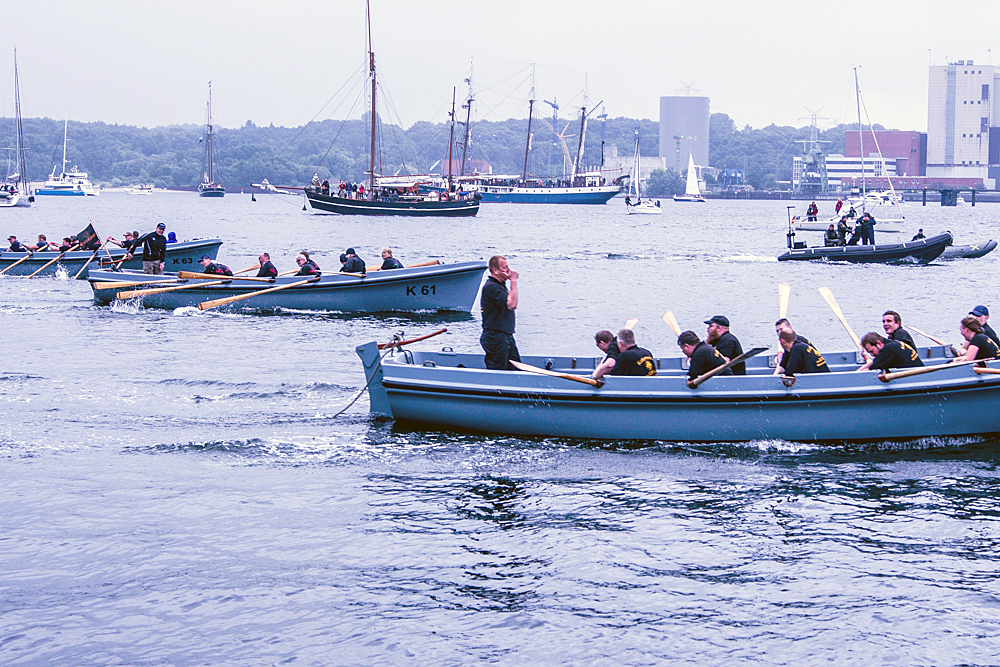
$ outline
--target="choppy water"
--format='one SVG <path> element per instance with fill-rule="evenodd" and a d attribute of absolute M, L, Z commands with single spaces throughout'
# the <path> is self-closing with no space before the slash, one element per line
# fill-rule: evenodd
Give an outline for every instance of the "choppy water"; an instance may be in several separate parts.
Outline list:
<path fill-rule="evenodd" d="M 366 396 L 336 418 L 365 382 L 354 346 L 402 330 L 409 338 L 448 325 L 449 333 L 426 344 L 477 351 L 479 316 L 238 315 L 94 308 L 87 285 L 63 278 L 0 278 L 0 663 L 14 665 L 510 664 L 992 664 L 1000 662 L 999 442 L 972 440 L 820 448 L 775 440 L 748 444 L 604 443 L 411 431 L 368 422 Z M 667 206 L 660 218 L 625 216 L 619 200 L 606 207 L 486 206 L 474 221 L 378 220 L 307 216 L 296 199 L 230 195 L 216 202 L 182 194 L 135 198 L 109 192 L 94 200 L 43 199 L 34 209 L 3 212 L 3 235 L 63 237 L 93 223 L 104 236 L 165 222 L 181 238 L 224 237 L 220 260 L 241 269 L 266 249 L 284 270 L 297 250 L 308 247 L 326 269 L 349 244 L 371 262 L 387 244 L 407 263 L 433 258 L 456 262 L 504 252 L 522 276 L 517 338 L 523 353 L 596 354 L 591 335 L 638 316 L 638 341 L 658 354 L 678 353 L 659 315 L 672 309 L 684 327 L 702 331 L 709 315 L 726 314 L 746 344 L 772 344 L 778 281 L 792 283 L 790 319 L 823 350 L 848 349 L 851 343 L 815 289 L 829 285 L 858 334 L 878 329 L 882 310 L 898 309 L 906 322 L 957 341 L 957 322 L 978 302 L 996 307 L 997 257 L 917 266 L 784 265 L 774 261 L 784 242 L 785 202 L 715 202 Z M 929 233 L 951 228 L 960 244 L 997 236 L 995 205 L 947 209 L 909 204 L 906 216 Z"/>

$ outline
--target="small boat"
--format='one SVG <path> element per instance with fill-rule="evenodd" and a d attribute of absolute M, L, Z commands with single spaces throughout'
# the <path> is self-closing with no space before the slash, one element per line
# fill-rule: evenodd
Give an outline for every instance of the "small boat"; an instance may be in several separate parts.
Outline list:
<path fill-rule="evenodd" d="M 211 110 L 211 82 L 209 82 L 209 94 L 207 107 L 205 133 L 203 139 L 204 144 L 202 174 L 202 181 L 198 186 L 199 197 L 224 197 L 226 190 L 222 184 L 215 181 L 214 174 L 214 157 L 213 128 Z"/>
<path fill-rule="evenodd" d="M 952 246 L 945 249 L 940 258 L 944 260 L 966 258 L 979 258 L 989 253 L 996 248 L 998 242 L 990 240 L 985 243 L 957 246 Z"/>
<path fill-rule="evenodd" d="M 53 252 L 34 252 L 25 260 L 26 253 L 18 253 L 5 250 L 0 253 L 0 272 L 10 267 L 2 276 L 29 276 L 52 260 L 59 259 L 39 272 L 38 276 L 55 275 L 61 268 L 74 277 L 84 266 L 89 267 L 77 277 L 85 280 L 88 276 L 88 272 L 97 270 L 102 265 L 110 266 L 125 258 L 125 250 L 116 246 L 100 250 L 96 258 L 92 251 L 73 251 L 65 253 Z M 186 270 L 192 266 L 196 267 L 198 259 L 205 254 L 215 259 L 222 243 L 221 239 L 214 238 L 180 242 L 167 245 L 165 265 L 168 270 Z M 137 255 L 121 264 L 121 268 L 142 270 L 141 250 Z"/>
<path fill-rule="evenodd" d="M 639 174 L 640 155 L 638 126 L 634 131 L 635 137 L 635 143 L 633 165 L 629 179 L 629 183 L 625 201 L 626 205 L 626 212 L 629 214 L 662 214 L 662 208 L 656 203 L 649 199 L 642 201 L 639 187 L 640 183 Z"/>
<path fill-rule="evenodd" d="M 15 47 L 14 54 L 15 131 L 16 135 L 16 145 L 15 172 L 11 173 L 9 169 L 5 180 L 0 187 L 0 208 L 21 207 L 29 207 L 34 201 L 34 197 L 31 192 L 31 186 L 28 180 L 23 138 L 16 50 Z"/>
<path fill-rule="evenodd" d="M 854 372 L 851 367 L 790 378 L 772 374 L 765 366 L 748 365 L 747 376 L 715 376 L 694 389 L 688 388 L 681 358 L 656 359 L 657 366 L 668 370 L 653 377 L 611 377 L 599 388 L 569 378 L 588 378 L 600 358 L 587 357 L 533 356 L 522 360 L 544 373 L 485 370 L 482 355 L 407 350 L 387 356 L 372 342 L 356 347 L 364 367 L 372 415 L 419 427 L 497 434 L 613 440 L 651 440 L 716 443 L 779 439 L 793 442 L 832 443 L 863 441 L 908 440 L 929 437 L 977 437 L 1000 433 L 1000 419 L 994 410 L 1000 395 L 1000 362 L 988 362 L 989 368 L 943 364 L 943 348 L 935 352 L 936 370 L 880 381 L 875 372 Z"/>
<path fill-rule="evenodd" d="M 125 193 L 129 195 L 153 195 L 153 186 L 145 184 L 139 184 L 139 185 L 125 189 Z"/>
<path fill-rule="evenodd" d="M 578 176 L 571 182 L 531 177 L 493 175 L 461 179 L 482 196 L 482 202 L 495 203 L 589 204 L 596 205 L 605 205 L 621 191 L 617 185 L 603 185 L 603 177 L 597 174 L 585 173 Z"/>
<path fill-rule="evenodd" d="M 892 244 L 834 246 L 809 248 L 802 242 L 794 243 L 788 251 L 778 257 L 778 261 L 818 260 L 841 261 L 855 263 L 887 263 L 904 262 L 926 264 L 939 257 L 953 241 L 953 236 L 949 231 L 942 234 L 915 241 Z M 794 236 L 789 235 L 790 243 Z"/>
<path fill-rule="evenodd" d="M 700 202 L 704 203 L 706 199 L 701 193 L 698 183 L 697 174 L 693 158 L 693 154 L 689 154 L 689 162 L 688 166 L 685 193 L 684 195 L 676 195 L 672 198 L 677 202 Z"/>
<path fill-rule="evenodd" d="M 845 204 L 841 213 L 824 220 L 809 221 L 798 216 L 792 218 L 795 231 L 809 231 L 826 232 L 831 224 L 836 228 L 842 217 L 846 217 L 849 225 L 854 228 L 862 214 L 857 212 L 857 209 Z M 875 229 L 876 233 L 902 233 L 907 223 L 903 217 L 883 218 L 879 216 L 880 210 L 869 206 L 868 211 L 876 220 Z M 854 216 L 849 215 L 852 208 L 856 211 Z M 846 209 L 848 213 L 842 213 Z"/>
<path fill-rule="evenodd" d="M 286 310 L 360 313 L 438 311 L 472 312 L 487 266 L 485 262 L 477 261 L 370 272 L 364 277 L 336 273 L 324 274 L 314 282 L 248 298 L 223 306 L 219 310 L 249 312 Z M 137 297 L 145 308 L 175 309 L 181 307 L 195 307 L 202 302 L 247 294 L 304 280 L 303 276 L 281 276 L 267 283 L 236 279 L 222 284 L 211 284 L 217 280 L 197 279 L 185 281 L 190 288 Z M 141 273 L 98 271 L 91 270 L 89 280 L 94 291 L 94 303 L 107 306 L 115 300 L 129 300 L 129 293 L 142 287 L 99 289 L 99 282 L 146 281 L 151 277 Z M 176 273 L 162 278 L 178 278 Z"/>
<path fill-rule="evenodd" d="M 52 172 L 43 186 L 35 189 L 35 195 L 59 196 L 99 196 L 99 191 L 89 182 L 87 173 L 78 171 L 75 165 L 68 172 L 66 166 L 68 162 L 66 155 L 66 151 L 68 128 L 68 117 L 64 122 L 64 140 L 62 166 L 61 174 L 56 175 L 57 165 L 53 166 Z"/>

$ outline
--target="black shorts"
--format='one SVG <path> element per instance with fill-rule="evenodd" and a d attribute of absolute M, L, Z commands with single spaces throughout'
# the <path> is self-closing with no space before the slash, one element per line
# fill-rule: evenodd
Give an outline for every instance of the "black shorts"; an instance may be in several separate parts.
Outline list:
<path fill-rule="evenodd" d="M 521 360 L 513 335 L 497 330 L 490 329 L 483 331 L 480 340 L 481 345 L 486 353 L 485 358 L 486 368 L 492 370 L 518 370 L 508 362 Z"/>

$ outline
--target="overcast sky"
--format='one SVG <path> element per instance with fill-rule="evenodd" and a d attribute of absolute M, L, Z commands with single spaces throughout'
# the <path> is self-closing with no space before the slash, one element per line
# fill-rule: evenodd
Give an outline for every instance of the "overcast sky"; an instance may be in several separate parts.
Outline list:
<path fill-rule="evenodd" d="M 962 58 L 988 64 L 1000 17 L 1000 3 L 943 1 L 765 1 L 506 0 L 502 2 L 395 0 L 372 0 L 372 29 L 376 59 L 400 122 L 407 127 L 418 120 L 445 121 L 453 85 L 460 85 L 474 61 L 476 83 L 485 88 L 477 118 L 525 116 L 531 63 L 537 63 L 537 99 L 558 99 L 563 119 L 571 117 L 570 106 L 579 105 L 586 80 L 591 103 L 602 100 L 608 115 L 657 119 L 659 96 L 681 94 L 684 83 L 711 100 L 711 111 L 729 114 L 739 126 L 808 125 L 808 109 L 819 110 L 821 127 L 855 120 L 852 67 L 859 66 L 862 93 L 873 122 L 900 129 L 926 131 L 928 65 Z M 208 80 L 212 80 L 215 123 L 232 128 L 248 121 L 295 127 L 316 116 L 344 118 L 350 105 L 320 111 L 364 62 L 364 0 L 202 1 L 99 0 L 91 4 L 35 0 L 19 9 L 7 8 L 0 60 L 1 101 L 8 116 L 12 107 L 13 47 L 17 45 L 23 115 L 146 126 L 204 122 Z"/>

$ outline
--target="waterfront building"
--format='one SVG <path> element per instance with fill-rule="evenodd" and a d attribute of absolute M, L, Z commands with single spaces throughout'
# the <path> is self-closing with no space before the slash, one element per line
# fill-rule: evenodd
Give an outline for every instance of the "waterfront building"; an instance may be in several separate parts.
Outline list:
<path fill-rule="evenodd" d="M 927 134 L 915 131 L 875 131 L 873 138 L 872 131 L 866 128 L 860 136 L 856 130 L 847 131 L 845 137 L 845 157 L 850 158 L 871 157 L 878 158 L 880 151 L 886 160 L 893 160 L 895 165 L 893 173 L 898 176 L 926 176 L 927 156 Z"/>
<path fill-rule="evenodd" d="M 659 142 L 659 156 L 665 159 L 666 167 L 672 167 L 680 173 L 684 171 L 688 162 L 688 155 L 692 155 L 696 166 L 709 166 L 709 129 L 710 101 L 708 97 L 686 95 L 660 97 Z"/>

